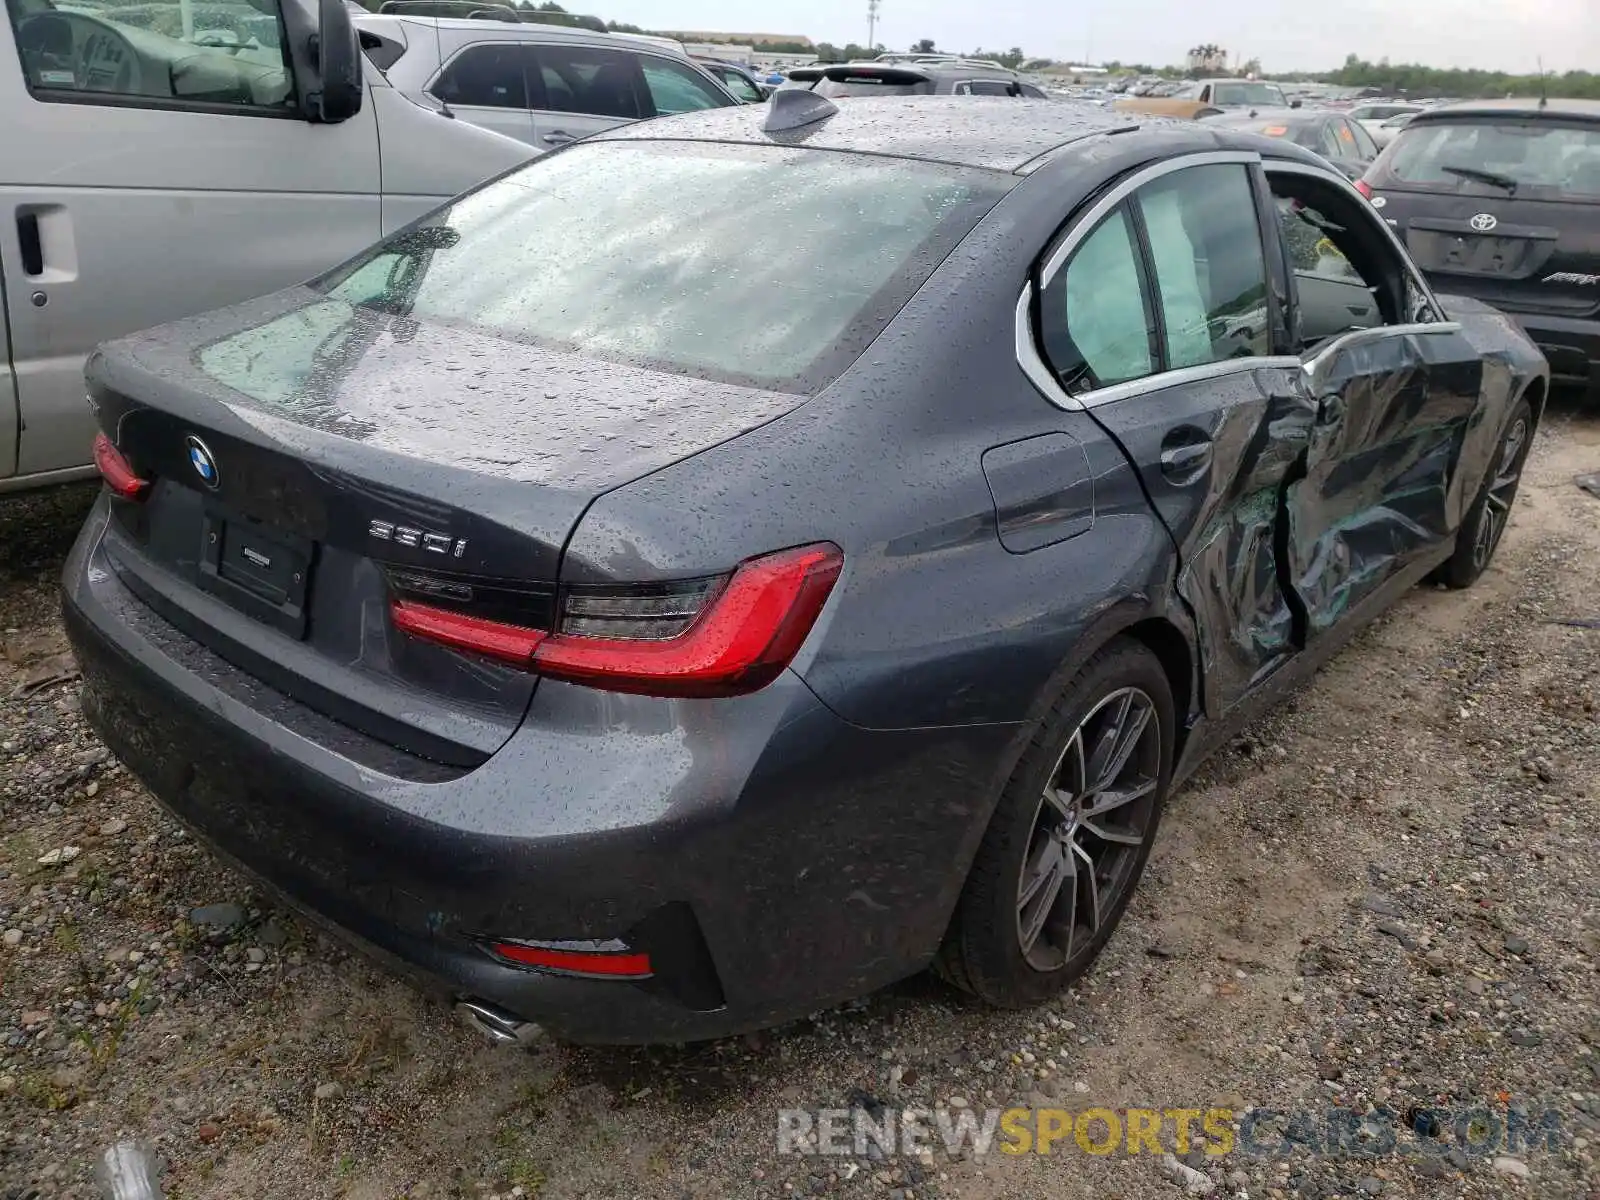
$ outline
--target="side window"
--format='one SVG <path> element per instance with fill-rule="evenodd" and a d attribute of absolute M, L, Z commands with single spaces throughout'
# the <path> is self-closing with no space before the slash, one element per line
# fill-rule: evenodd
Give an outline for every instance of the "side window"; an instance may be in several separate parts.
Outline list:
<path fill-rule="evenodd" d="M 758 103 L 763 99 L 762 95 L 748 79 L 738 72 L 728 69 L 714 69 L 718 77 L 736 98 L 746 103 Z M 648 81 L 649 75 L 647 70 L 646 75 Z"/>
<path fill-rule="evenodd" d="M 654 115 L 669 115 L 711 108 L 728 106 L 729 100 L 693 69 L 653 55 L 641 55 L 640 62 L 646 86 L 654 108 Z"/>
<path fill-rule="evenodd" d="M 1234 358 L 1270 354 L 1271 335 L 1267 304 L 1268 288 L 1264 250 L 1249 172 L 1243 165 L 1223 164 L 1187 168 L 1157 180 L 1139 191 L 1138 200 L 1148 235 L 1166 338 L 1166 368 L 1175 369 Z"/>
<path fill-rule="evenodd" d="M 528 65 L 522 45 L 510 42 L 481 44 L 466 48 L 449 61 L 430 89 L 431 93 L 454 105 L 522 109 L 529 108 L 527 80 Z"/>
<path fill-rule="evenodd" d="M 1024 83 L 1020 85 L 1020 90 L 1023 97 L 1038 99 L 1048 99 L 1047 94 L 1040 88 L 1031 84 Z"/>
<path fill-rule="evenodd" d="M 1353 329 L 1433 320 L 1430 306 L 1370 206 L 1350 196 L 1332 181 L 1304 175 L 1269 172 L 1268 178 L 1276 201 L 1287 256 L 1294 275 L 1302 347 Z"/>
<path fill-rule="evenodd" d="M 1329 120 L 1322 123 L 1319 129 L 1319 142 L 1316 148 L 1324 156 L 1331 159 L 1337 159 L 1345 156 L 1336 128 L 1337 121 Z"/>
<path fill-rule="evenodd" d="M 975 80 L 964 82 L 956 87 L 957 94 L 992 96 L 1008 96 L 1013 94 L 1013 85 L 1001 80 Z"/>
<path fill-rule="evenodd" d="M 8 0 L 6 11 L 11 20 L 25 80 L 31 94 L 40 101 L 90 103 L 115 97 L 118 103 L 167 108 L 219 109 L 265 115 L 290 115 L 297 111 L 278 4 L 245 0 L 209 0 L 197 13 L 188 0 L 109 0 L 89 6 L 57 7 L 41 0 Z"/>
<path fill-rule="evenodd" d="M 1379 150 L 1375 142 L 1365 128 L 1358 122 L 1347 122 L 1348 127 L 1354 139 L 1355 153 L 1354 157 L 1365 160 L 1375 159 L 1379 155 Z"/>
<path fill-rule="evenodd" d="M 648 116 L 642 98 L 636 58 L 628 53 L 600 48 L 545 44 L 537 48 L 544 97 L 535 97 L 534 107 L 550 111 L 592 115 L 623 120 L 636 120 Z"/>
<path fill-rule="evenodd" d="M 367 58 L 381 71 L 386 72 L 404 55 L 406 48 L 405 44 L 393 39 L 362 29 L 359 34 L 359 43 Z"/>
<path fill-rule="evenodd" d="M 1052 279 L 1041 301 L 1041 322 L 1045 356 L 1069 394 L 1149 376 L 1157 368 L 1152 349 L 1155 327 L 1131 221 L 1124 205 L 1113 211 L 1076 249 L 1066 266 Z"/>

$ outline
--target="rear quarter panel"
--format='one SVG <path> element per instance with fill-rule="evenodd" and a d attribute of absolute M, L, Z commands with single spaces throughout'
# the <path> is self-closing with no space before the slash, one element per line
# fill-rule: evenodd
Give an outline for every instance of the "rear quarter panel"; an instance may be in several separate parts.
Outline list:
<path fill-rule="evenodd" d="M 1481 486 L 1517 400 L 1532 389 L 1535 419 L 1540 419 L 1549 388 L 1550 368 L 1544 356 L 1512 317 L 1479 300 L 1444 294 L 1438 298 L 1448 317 L 1460 325 L 1464 339 L 1480 356 L 1482 367 L 1477 413 L 1468 430 L 1457 471 L 1459 512 L 1464 513 Z"/>

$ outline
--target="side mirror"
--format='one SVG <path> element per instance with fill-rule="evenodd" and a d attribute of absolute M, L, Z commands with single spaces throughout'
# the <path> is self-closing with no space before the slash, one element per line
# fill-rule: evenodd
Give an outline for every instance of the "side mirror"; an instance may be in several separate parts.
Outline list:
<path fill-rule="evenodd" d="M 1290 103 L 1291 109 L 1298 109 L 1303 107 L 1303 100 L 1300 98 L 1295 98 Z"/>
<path fill-rule="evenodd" d="M 294 0 L 286 0 L 283 7 L 297 87 L 306 119 L 314 123 L 334 124 L 348 120 L 360 111 L 365 94 L 359 41 L 345 0 L 315 0 L 315 19 Z"/>

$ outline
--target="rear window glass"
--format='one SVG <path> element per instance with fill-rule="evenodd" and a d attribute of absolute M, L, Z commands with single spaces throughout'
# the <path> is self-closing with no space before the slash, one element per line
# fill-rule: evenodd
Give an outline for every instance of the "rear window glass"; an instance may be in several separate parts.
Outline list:
<path fill-rule="evenodd" d="M 541 159 L 452 203 L 419 229 L 406 229 L 312 285 L 333 297 L 383 312 L 467 327 L 508 338 L 691 375 L 802 393 L 821 388 L 858 356 L 946 255 L 1015 181 L 1000 173 L 921 162 L 805 149 L 717 144 L 614 141 L 583 145 Z"/>
<path fill-rule="evenodd" d="M 827 97 L 924 95 L 933 94 L 935 89 L 932 81 L 928 80 L 912 83 L 888 82 L 868 75 L 841 80 L 825 79 L 819 80 L 814 89 L 817 93 Z"/>
<path fill-rule="evenodd" d="M 1390 173 L 1401 182 L 1489 196 L 1532 193 L 1540 198 L 1577 198 L 1592 200 L 1600 196 L 1600 127 L 1537 120 L 1456 121 L 1409 124 L 1398 138 L 1387 165 Z"/>
<path fill-rule="evenodd" d="M 1212 102 L 1221 105 L 1241 105 L 1288 107 L 1288 102 L 1281 90 L 1275 86 L 1261 83 L 1220 83 L 1213 85 Z"/>

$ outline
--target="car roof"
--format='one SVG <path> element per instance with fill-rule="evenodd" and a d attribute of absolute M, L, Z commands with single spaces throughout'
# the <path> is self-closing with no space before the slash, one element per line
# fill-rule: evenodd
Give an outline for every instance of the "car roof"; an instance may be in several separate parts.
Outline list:
<path fill-rule="evenodd" d="M 582 28 L 531 21 L 509 21 L 463 17 L 442 17 L 400 12 L 353 15 L 354 25 L 378 30 L 391 22 L 453 32 L 469 32 L 484 39 L 533 40 L 579 43 L 617 48 L 650 49 L 671 54 L 681 51 L 681 45 L 668 40 L 615 32 L 601 32 Z"/>
<path fill-rule="evenodd" d="M 1267 157 L 1326 167 L 1324 160 L 1296 146 L 1242 132 L 1208 132 L 1212 121 L 1194 122 L 1043 99 L 933 96 L 846 98 L 835 103 L 835 114 L 807 126 L 771 134 L 762 127 L 770 110 L 766 105 L 744 105 L 706 110 L 627 125 L 590 136 L 586 142 L 625 140 L 681 140 L 793 146 L 882 155 L 1019 173 L 1066 145 L 1109 134 L 1124 135 L 1136 132 L 1188 134 L 1196 140 L 1195 150 L 1216 149 L 1221 145 L 1257 151 Z"/>
<path fill-rule="evenodd" d="M 1422 110 L 1417 115 L 1413 123 L 1468 116 L 1517 116 L 1535 118 L 1548 118 L 1555 117 L 1600 120 L 1600 100 L 1526 97 L 1481 101 L 1463 101 Z"/>

